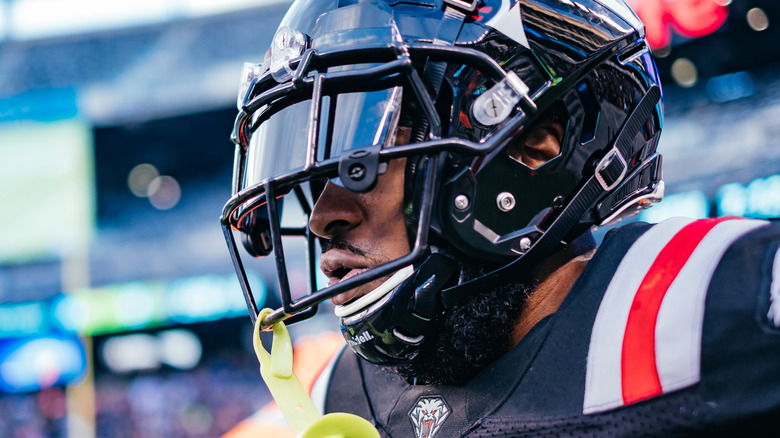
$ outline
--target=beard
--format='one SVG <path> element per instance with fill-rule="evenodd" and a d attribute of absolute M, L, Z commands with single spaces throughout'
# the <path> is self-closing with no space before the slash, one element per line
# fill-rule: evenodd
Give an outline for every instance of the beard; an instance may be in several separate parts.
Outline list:
<path fill-rule="evenodd" d="M 483 368 L 513 348 L 512 335 L 517 321 L 534 287 L 531 281 L 519 280 L 513 283 L 502 285 L 492 290 L 474 294 L 448 310 L 438 331 L 438 336 L 415 357 L 409 364 L 393 367 L 393 371 L 414 384 L 438 384 L 461 385 L 469 381 Z M 475 278 L 487 270 L 483 268 L 474 270 L 473 266 L 464 266 L 464 279 Z"/>

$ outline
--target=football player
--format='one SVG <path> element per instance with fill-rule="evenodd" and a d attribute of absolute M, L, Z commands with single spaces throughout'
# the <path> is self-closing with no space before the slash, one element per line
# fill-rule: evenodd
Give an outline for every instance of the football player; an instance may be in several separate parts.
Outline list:
<path fill-rule="evenodd" d="M 333 355 L 314 385 L 314 397 L 325 412 L 350 412 L 369 420 L 383 436 L 436 438 L 466 436 L 663 436 L 697 433 L 769 433 L 780 423 L 780 286 L 779 229 L 766 222 L 731 218 L 701 220 L 673 219 L 657 225 L 635 223 L 611 230 L 598 249 L 589 230 L 631 215 L 663 198 L 661 157 L 656 150 L 663 124 L 661 87 L 640 20 L 622 0 L 415 0 L 393 1 L 297 0 L 286 14 L 262 63 L 245 67 L 233 139 L 236 145 L 234 194 L 223 209 L 222 226 L 254 322 L 260 313 L 241 256 L 275 258 L 282 306 L 260 317 L 260 327 L 306 320 L 323 301 L 332 303 L 348 348 Z M 287 268 L 302 261 L 284 258 L 291 240 L 306 242 L 309 289 L 296 291 Z M 309 226 L 282 225 L 290 211 L 305 214 Z M 317 267 L 328 280 L 318 280 Z"/>

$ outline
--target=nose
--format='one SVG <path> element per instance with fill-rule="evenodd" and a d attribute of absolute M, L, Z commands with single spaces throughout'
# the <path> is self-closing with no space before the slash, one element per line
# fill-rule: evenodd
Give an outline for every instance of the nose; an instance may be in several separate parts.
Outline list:
<path fill-rule="evenodd" d="M 358 226 L 362 218 L 362 214 L 359 203 L 357 199 L 358 195 L 348 190 L 329 181 L 322 192 L 313 209 L 309 221 L 309 227 L 311 231 L 319 237 L 328 238 L 337 233 L 342 233 Z"/>

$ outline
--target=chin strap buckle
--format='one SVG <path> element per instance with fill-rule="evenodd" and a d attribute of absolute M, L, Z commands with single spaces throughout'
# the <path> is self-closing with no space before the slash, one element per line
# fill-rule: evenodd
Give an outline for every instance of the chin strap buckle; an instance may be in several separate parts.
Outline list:
<path fill-rule="evenodd" d="M 595 169 L 595 177 L 601 186 L 606 191 L 610 191 L 619 185 L 625 177 L 627 172 L 628 166 L 625 159 L 617 148 L 613 147 L 599 162 Z"/>

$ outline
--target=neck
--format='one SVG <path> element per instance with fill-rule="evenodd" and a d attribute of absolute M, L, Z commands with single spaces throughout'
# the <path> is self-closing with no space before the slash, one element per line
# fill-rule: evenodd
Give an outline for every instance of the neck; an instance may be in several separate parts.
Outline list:
<path fill-rule="evenodd" d="M 556 312 L 585 268 L 595 252 L 595 242 L 588 234 L 588 238 L 581 241 L 575 241 L 551 257 L 540 267 L 536 276 L 541 281 L 530 294 L 513 330 L 511 342 L 513 346 L 520 342 L 537 323 L 547 316 Z"/>

